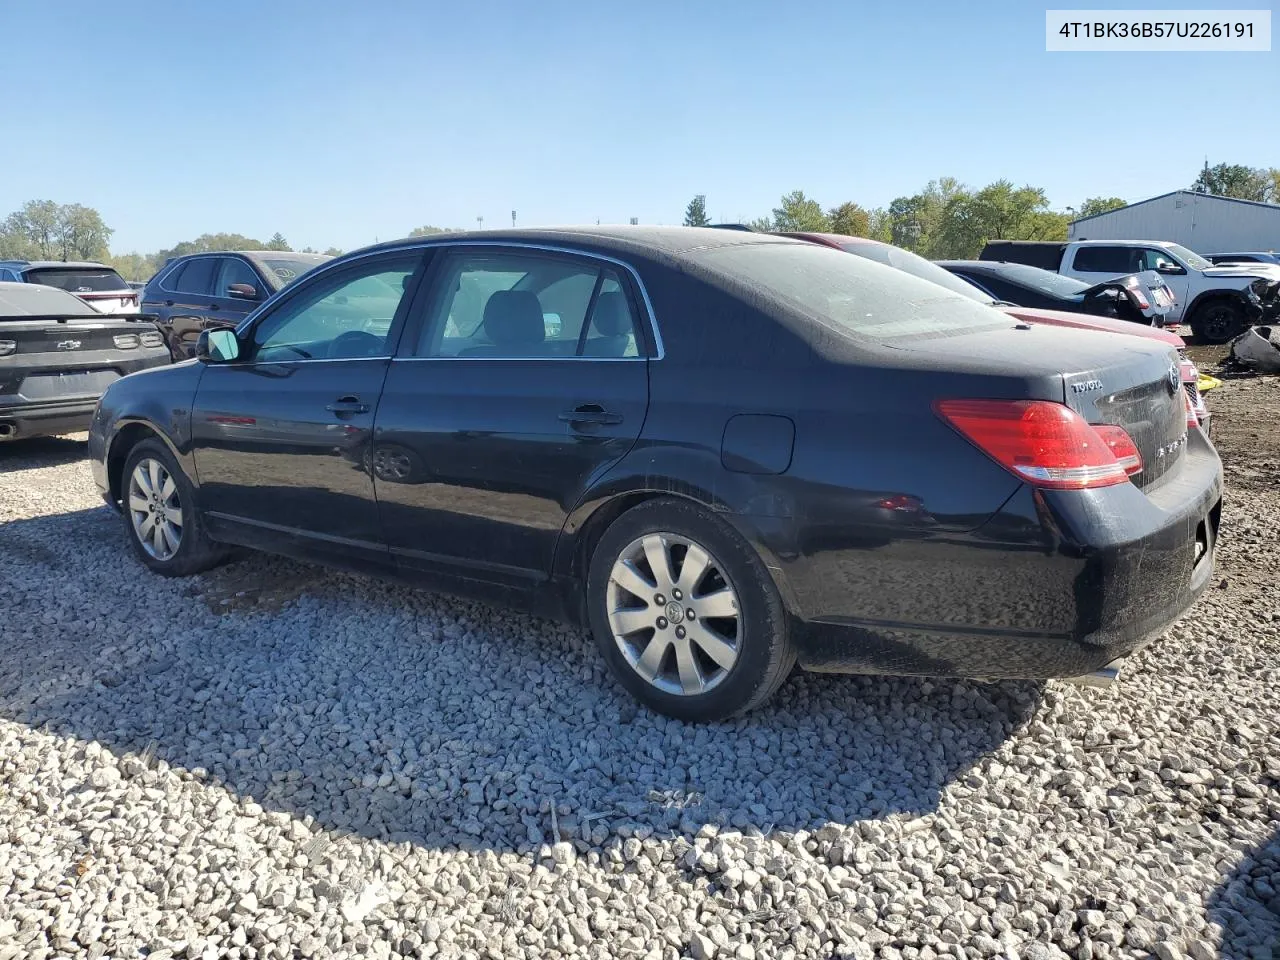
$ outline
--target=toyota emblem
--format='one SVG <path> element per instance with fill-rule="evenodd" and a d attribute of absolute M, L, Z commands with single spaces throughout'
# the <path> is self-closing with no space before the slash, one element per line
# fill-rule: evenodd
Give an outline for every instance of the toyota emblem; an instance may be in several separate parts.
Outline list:
<path fill-rule="evenodd" d="M 1171 396 L 1177 392 L 1180 382 L 1180 376 L 1178 366 L 1175 364 L 1170 366 L 1167 375 L 1167 385 Z"/>

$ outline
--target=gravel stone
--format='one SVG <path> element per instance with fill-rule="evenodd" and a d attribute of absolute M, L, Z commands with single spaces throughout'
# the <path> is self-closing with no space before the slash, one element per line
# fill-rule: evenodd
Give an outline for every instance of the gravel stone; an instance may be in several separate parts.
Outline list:
<path fill-rule="evenodd" d="M 80 441 L 61 439 L 0 446 L 0 957 L 338 958 L 647 957 L 927 960 L 940 957 L 1098 960 L 1266 958 L 1280 938 L 1280 600 L 1280 379 L 1231 380 L 1209 395 L 1228 479 L 1215 579 L 1191 613 L 1123 667 L 1121 683 L 1105 692 L 1041 683 L 795 675 L 766 708 L 728 723 L 692 727 L 639 710 L 608 678 L 591 641 L 580 631 L 482 606 L 280 559 L 252 556 L 187 581 L 152 577 L 128 554 L 119 519 L 96 497 Z"/>

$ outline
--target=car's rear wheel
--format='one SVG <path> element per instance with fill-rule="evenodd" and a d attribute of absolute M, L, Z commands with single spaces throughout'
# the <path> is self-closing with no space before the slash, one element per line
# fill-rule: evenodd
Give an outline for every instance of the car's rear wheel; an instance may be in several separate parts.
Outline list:
<path fill-rule="evenodd" d="M 1201 339 L 1212 344 L 1220 344 L 1225 343 L 1243 331 L 1246 325 L 1244 313 L 1239 305 L 1226 299 L 1218 299 L 1210 302 L 1198 309 L 1191 325 L 1193 332 Z"/>
<path fill-rule="evenodd" d="M 786 616 L 778 591 L 758 555 L 735 530 L 695 505 L 666 498 L 643 503 L 619 517 L 605 533 L 592 554 L 587 585 L 588 610 L 593 633 L 613 673 L 627 690 L 653 710 L 681 719 L 698 721 L 722 719 L 760 705 L 779 687 L 794 663 Z"/>
<path fill-rule="evenodd" d="M 121 482 L 122 511 L 129 541 L 140 560 L 154 572 L 167 576 L 186 576 L 207 570 L 226 558 L 227 549 L 208 538 L 195 508 L 194 489 L 169 450 L 160 440 L 148 439 L 137 444 L 126 458 Z"/>

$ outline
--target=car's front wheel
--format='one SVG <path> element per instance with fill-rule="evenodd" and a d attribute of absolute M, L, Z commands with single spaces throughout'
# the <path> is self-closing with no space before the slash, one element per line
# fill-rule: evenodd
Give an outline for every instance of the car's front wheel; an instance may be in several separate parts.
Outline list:
<path fill-rule="evenodd" d="M 1192 331 L 1201 339 L 1210 344 L 1224 344 L 1244 330 L 1246 326 L 1245 314 L 1240 305 L 1224 298 L 1211 301 L 1199 309 L 1191 322 Z"/>
<path fill-rule="evenodd" d="M 125 462 L 121 485 L 122 511 L 129 541 L 140 560 L 154 572 L 167 576 L 185 576 L 201 572 L 215 566 L 226 557 L 226 549 L 208 538 L 195 508 L 194 489 L 167 447 L 155 438 L 138 443 L 130 452 Z"/>
<path fill-rule="evenodd" d="M 586 587 L 591 629 L 612 672 L 629 692 L 653 710 L 684 720 L 701 721 L 722 719 L 761 705 L 783 681 L 794 663 L 786 616 L 778 591 L 757 553 L 735 530 L 692 503 L 661 498 L 641 504 L 620 516 L 604 534 L 593 553 Z"/>

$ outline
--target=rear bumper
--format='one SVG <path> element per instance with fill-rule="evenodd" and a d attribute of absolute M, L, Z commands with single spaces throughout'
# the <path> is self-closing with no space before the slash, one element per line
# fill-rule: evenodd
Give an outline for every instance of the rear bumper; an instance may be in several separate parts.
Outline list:
<path fill-rule="evenodd" d="M 96 405 L 96 399 L 71 401 L 55 401 L 17 406 L 0 406 L 0 442 L 16 440 L 38 436 L 52 436 L 86 431 L 90 426 Z"/>
<path fill-rule="evenodd" d="M 796 638 L 800 665 L 815 671 L 1002 678 L 1075 677 L 1135 652 L 1181 617 L 1211 581 L 1221 501 L 1222 471 L 1216 452 L 1200 431 L 1192 431 L 1182 467 L 1150 493 L 1128 484 L 1091 491 L 1039 492 L 1023 486 L 994 517 L 969 534 L 933 540 L 898 541 L 785 562 L 775 568 L 796 614 Z"/>

